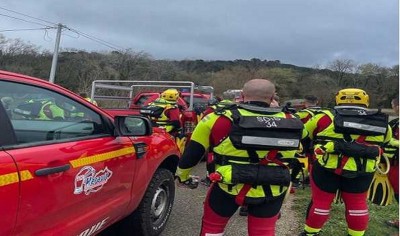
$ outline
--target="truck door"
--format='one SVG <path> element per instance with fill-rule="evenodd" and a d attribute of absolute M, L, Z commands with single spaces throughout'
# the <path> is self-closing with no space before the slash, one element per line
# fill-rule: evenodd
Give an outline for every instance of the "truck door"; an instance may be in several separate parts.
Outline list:
<path fill-rule="evenodd" d="M 0 206 L 2 217 L 0 221 L 0 235 L 11 235 L 16 222 L 17 212 L 18 208 L 19 190 L 19 185 L 21 181 L 29 180 L 31 176 L 29 172 L 22 170 L 19 174 L 15 163 L 12 158 L 7 152 L 3 151 L 3 148 L 8 145 L 15 143 L 15 136 L 12 129 L 11 124 L 8 119 L 6 111 L 0 101 L 0 124 L 1 129 L 0 142 Z"/>
<path fill-rule="evenodd" d="M 89 235 L 94 234 L 123 213 L 131 198 L 130 193 L 135 167 L 135 150 L 130 139 L 126 137 L 113 137 L 111 124 L 100 111 L 95 111 L 78 102 L 47 89 L 15 83 L 0 81 L 0 89 L 7 89 L 15 98 L 14 109 L 11 119 L 17 142 L 6 150 L 14 159 L 20 171 L 30 172 L 30 178 L 20 183 L 20 210 L 17 219 L 15 234 L 20 235 Z M 61 119 L 38 119 L 33 116 L 33 111 L 27 111 L 26 99 L 39 97 L 53 101 L 55 105 L 63 110 Z M 6 173 L 1 169 L 0 175 Z M 24 102 L 18 99 L 24 97 Z"/>

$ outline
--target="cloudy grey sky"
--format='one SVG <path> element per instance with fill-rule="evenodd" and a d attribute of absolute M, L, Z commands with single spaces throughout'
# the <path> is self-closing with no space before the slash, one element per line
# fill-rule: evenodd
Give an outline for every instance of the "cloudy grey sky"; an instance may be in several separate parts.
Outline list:
<path fill-rule="evenodd" d="M 264 60 L 279 60 L 283 63 L 305 66 L 325 65 L 336 59 L 351 59 L 358 63 L 375 63 L 385 66 L 391 66 L 399 63 L 399 7 L 398 0 L 225 0 L 203 0 L 199 1 L 189 0 L 76 0 L 0 0 L 0 33 L 7 38 L 18 38 L 52 51 L 54 47 L 56 30 L 10 31 L 5 30 L 40 28 L 44 26 L 12 18 L 9 16 L 52 26 L 51 24 L 8 11 L 11 10 L 51 22 L 64 24 L 70 28 L 105 41 L 120 48 L 146 52 L 156 59 L 177 59 L 229 60 L 258 58 Z M 64 29 L 61 39 L 61 47 L 81 49 L 88 51 L 105 51 L 113 49 Z"/>

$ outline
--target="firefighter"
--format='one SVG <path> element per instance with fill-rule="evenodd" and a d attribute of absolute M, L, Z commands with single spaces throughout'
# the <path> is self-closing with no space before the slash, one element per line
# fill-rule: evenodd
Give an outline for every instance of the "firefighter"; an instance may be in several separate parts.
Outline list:
<path fill-rule="evenodd" d="M 278 107 L 280 106 L 279 101 L 280 103 L 280 97 L 276 94 L 275 94 L 272 101 L 271 102 L 270 107 Z"/>
<path fill-rule="evenodd" d="M 296 115 L 304 124 L 312 117 L 321 110 L 321 107 L 319 106 L 318 105 L 319 102 L 317 97 L 313 95 L 306 95 L 304 98 L 304 109 L 301 110 L 296 113 Z"/>
<path fill-rule="evenodd" d="M 65 117 L 65 111 L 54 102 L 53 99 L 41 99 L 37 100 L 35 99 L 31 99 L 22 104 L 19 105 L 12 111 L 16 114 L 28 119 L 45 120 L 63 120 Z"/>
<path fill-rule="evenodd" d="M 387 121 L 387 115 L 378 111 L 373 111 L 365 109 L 369 106 L 369 95 L 361 89 L 350 88 L 341 90 L 336 94 L 336 108 L 332 111 L 326 110 L 314 116 L 305 126 L 314 144 L 314 150 L 317 160 L 313 165 L 311 172 L 311 182 L 312 198 L 306 214 L 306 218 L 304 230 L 300 235 L 318 235 L 324 224 L 328 219 L 331 206 L 336 194 L 339 189 L 346 208 L 345 212 L 348 229 L 348 235 L 363 235 L 368 225 L 368 218 L 367 193 L 382 152 L 381 146 L 391 140 L 392 132 Z"/>
<path fill-rule="evenodd" d="M 399 198 L 399 117 L 398 119 L 399 113 L 399 101 L 398 96 L 391 101 L 392 108 L 395 113 L 397 117 L 389 122 L 392 129 L 393 135 L 392 139 L 388 145 L 384 148 L 385 153 L 390 159 L 390 169 L 388 174 L 389 180 L 393 189 L 395 198 L 398 204 Z M 390 220 L 386 222 L 388 225 L 399 228 L 399 218 L 394 220 Z"/>
<path fill-rule="evenodd" d="M 223 109 L 234 104 L 233 99 L 235 98 L 235 94 L 227 91 L 225 91 L 222 96 L 222 100 L 216 102 L 210 103 L 208 108 L 205 110 L 204 115 L 205 116 L 216 111 L 218 109 L 222 110 Z M 206 168 L 207 172 L 205 178 L 201 179 L 201 183 L 207 186 L 210 186 L 211 182 L 209 178 L 209 174 L 214 172 L 215 170 L 215 165 L 212 152 L 208 152 L 205 154 L 206 162 Z M 212 149 L 212 147 L 209 148 Z"/>
<path fill-rule="evenodd" d="M 270 108 L 269 106 L 275 93 L 275 86 L 270 81 L 262 79 L 254 79 L 245 83 L 242 91 L 244 100 L 241 104 L 217 112 L 211 113 L 202 119 L 195 129 L 191 139 L 179 163 L 176 175 L 179 187 L 197 188 L 197 184 L 190 175 L 190 171 L 200 160 L 206 151 L 212 146 L 217 170 L 209 176 L 213 182 L 208 191 L 204 206 L 201 231 L 200 235 L 223 235 L 225 227 L 228 221 L 241 205 L 248 205 L 248 232 L 249 236 L 270 235 L 275 235 L 275 226 L 285 195 L 290 184 L 290 173 L 288 168 L 280 161 L 282 157 L 293 157 L 298 148 L 301 138 L 307 136 L 303 124 L 289 113 L 282 112 L 280 108 Z"/>
<path fill-rule="evenodd" d="M 314 160 L 312 152 L 304 152 L 308 155 L 306 158 L 302 158 L 296 159 L 299 161 L 293 163 L 292 172 L 292 178 L 293 186 L 291 190 L 294 194 L 296 188 L 300 186 L 300 181 L 298 177 L 299 173 L 303 170 L 303 177 L 304 177 L 303 181 L 309 181 L 308 177 L 307 180 L 304 172 L 311 169 L 311 165 Z M 317 114 L 323 109 L 317 105 L 319 102 L 317 97 L 313 95 L 306 95 L 304 98 L 304 108 L 296 112 L 295 116 L 299 118 L 304 124 Z M 312 146 L 311 143 L 305 146 L 308 147 Z M 304 164 L 304 169 L 302 168 Z"/>
<path fill-rule="evenodd" d="M 180 112 L 179 108 L 177 104 L 177 101 L 179 97 L 179 91 L 175 89 L 167 89 L 161 93 L 160 98 L 149 104 L 150 107 L 159 108 L 160 112 L 154 116 L 150 116 L 153 123 L 157 126 L 165 128 L 165 130 L 174 136 L 177 136 L 181 129 Z"/>
<path fill-rule="evenodd" d="M 227 91 L 225 91 L 222 96 L 222 99 L 218 100 L 219 99 L 213 99 L 213 100 L 209 102 L 209 106 L 208 107 L 204 112 L 204 116 L 205 116 L 213 112 L 219 108 L 224 108 L 233 104 L 235 103 L 233 101 L 235 94 Z"/>
<path fill-rule="evenodd" d="M 42 104 L 42 108 L 39 114 L 39 118 L 37 119 L 46 120 L 61 120 L 65 118 L 65 113 L 63 109 L 58 106 L 55 102 L 49 101 L 43 101 Z"/>

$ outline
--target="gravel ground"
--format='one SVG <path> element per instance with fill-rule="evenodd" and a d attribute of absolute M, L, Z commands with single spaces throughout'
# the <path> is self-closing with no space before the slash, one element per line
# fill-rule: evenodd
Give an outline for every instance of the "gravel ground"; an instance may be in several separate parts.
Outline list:
<path fill-rule="evenodd" d="M 183 188 L 176 188 L 176 195 L 174 207 L 166 228 L 161 235 L 165 236 L 198 235 L 201 227 L 201 220 L 203 209 L 203 202 L 205 198 L 207 190 L 207 187 L 201 185 L 196 189 L 192 190 Z M 296 235 L 299 233 L 297 229 L 299 226 L 301 218 L 297 216 L 291 208 L 294 199 L 294 195 L 290 195 L 288 200 L 282 208 L 281 219 L 278 221 L 276 235 L 279 236 L 291 236 Z M 242 236 L 247 235 L 247 217 L 243 217 L 236 213 L 231 219 L 225 231 L 227 236 Z M 193 174 L 203 177 L 205 173 L 205 163 L 201 163 L 195 167 Z"/>

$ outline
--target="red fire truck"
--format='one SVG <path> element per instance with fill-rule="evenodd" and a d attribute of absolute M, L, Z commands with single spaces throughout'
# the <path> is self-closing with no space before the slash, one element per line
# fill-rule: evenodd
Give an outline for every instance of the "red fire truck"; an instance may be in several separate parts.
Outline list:
<path fill-rule="evenodd" d="M 148 119 L 139 115 L 128 115 L 115 111 L 111 114 L 63 87 L 32 77 L 4 71 L 0 71 L 0 122 L 1 126 L 0 145 L 0 206 L 2 217 L 0 224 L 0 235 L 72 235 L 87 236 L 96 234 L 118 221 L 125 221 L 121 226 L 128 232 L 135 232 L 141 235 L 159 235 L 165 227 L 172 210 L 175 194 L 174 175 L 180 155 L 174 140 L 164 130 L 152 127 Z"/>

